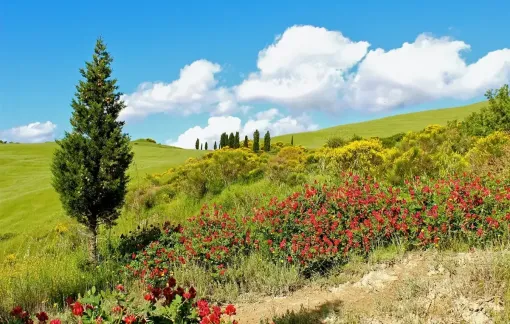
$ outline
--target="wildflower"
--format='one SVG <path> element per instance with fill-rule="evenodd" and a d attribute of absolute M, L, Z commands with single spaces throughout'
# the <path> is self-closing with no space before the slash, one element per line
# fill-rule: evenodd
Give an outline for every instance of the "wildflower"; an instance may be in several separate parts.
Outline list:
<path fill-rule="evenodd" d="M 97 317 L 95 321 L 97 323 L 95 324 L 99 324 L 103 323 L 103 319 L 100 315 L 99 317 Z"/>
<path fill-rule="evenodd" d="M 122 307 L 119 305 L 117 305 L 113 307 L 112 310 L 113 313 L 121 313 L 122 311 Z"/>
<path fill-rule="evenodd" d="M 134 315 L 128 315 L 123 318 L 124 323 L 128 324 L 132 324 L 136 322 L 137 319 L 136 318 Z"/>
<path fill-rule="evenodd" d="M 45 312 L 41 312 L 36 314 L 36 318 L 41 322 L 44 322 L 48 320 L 49 319 L 46 313 Z"/>
<path fill-rule="evenodd" d="M 121 284 L 120 284 L 116 286 L 116 289 L 121 292 L 123 292 L 125 290 L 123 285 Z"/>
<path fill-rule="evenodd" d="M 197 302 L 197 306 L 199 311 L 199 316 L 203 318 L 204 317 L 210 314 L 210 311 L 208 303 L 206 300 L 200 300 Z"/>
<path fill-rule="evenodd" d="M 59 319 L 54 319 L 50 321 L 50 324 L 61 324 L 61 320 Z"/>
<path fill-rule="evenodd" d="M 229 316 L 237 314 L 236 313 L 236 307 L 235 309 L 234 305 L 230 304 L 228 305 L 227 305 L 225 310 L 225 314 L 229 315 Z"/>
<path fill-rule="evenodd" d="M 15 306 L 12 310 L 10 314 L 14 317 L 18 317 L 22 314 L 23 310 L 21 306 Z"/>
<path fill-rule="evenodd" d="M 73 305 L 72 309 L 73 315 L 81 317 L 83 315 L 84 311 L 84 309 L 81 303 L 79 302 L 75 302 Z"/>

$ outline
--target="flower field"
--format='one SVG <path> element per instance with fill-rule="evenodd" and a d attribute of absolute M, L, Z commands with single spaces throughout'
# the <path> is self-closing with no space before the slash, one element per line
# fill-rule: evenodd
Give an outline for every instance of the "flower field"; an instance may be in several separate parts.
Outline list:
<path fill-rule="evenodd" d="M 340 186 L 305 185 L 303 192 L 297 192 L 282 200 L 274 199 L 266 206 L 256 208 L 252 215 L 230 215 L 222 211 L 220 206 L 204 207 L 199 215 L 191 219 L 183 226 L 172 226 L 167 223 L 161 236 L 140 252 L 131 254 L 132 261 L 127 265 L 127 271 L 151 284 L 165 280 L 177 264 L 195 263 L 222 276 L 239 255 L 247 255 L 256 251 L 265 255 L 271 262 L 296 264 L 305 275 L 325 271 L 333 265 L 345 263 L 351 254 L 366 255 L 375 247 L 397 242 L 404 245 L 409 249 L 437 246 L 459 238 L 474 246 L 507 238 L 510 224 L 510 186 L 489 176 L 482 178 L 466 174 L 443 180 L 422 180 L 418 177 L 400 187 L 394 187 L 381 183 L 370 177 L 361 177 L 351 174 L 343 174 Z"/>

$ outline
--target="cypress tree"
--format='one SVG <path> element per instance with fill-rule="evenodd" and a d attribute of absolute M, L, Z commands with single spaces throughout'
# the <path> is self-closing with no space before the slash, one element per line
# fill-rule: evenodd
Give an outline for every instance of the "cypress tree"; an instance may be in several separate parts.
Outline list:
<path fill-rule="evenodd" d="M 235 148 L 240 148 L 240 136 L 239 132 L 236 132 L 235 137 Z"/>
<path fill-rule="evenodd" d="M 253 151 L 257 153 L 259 150 L 260 149 L 259 144 L 259 139 L 260 135 L 258 130 L 256 130 L 253 135 Z"/>
<path fill-rule="evenodd" d="M 270 135 L 269 131 L 267 131 L 264 137 L 264 151 L 269 152 L 270 150 Z"/>
<path fill-rule="evenodd" d="M 245 135 L 244 143 L 244 147 L 248 148 L 249 144 L 248 137 L 249 136 Z"/>
<path fill-rule="evenodd" d="M 231 148 L 235 148 L 235 137 L 233 133 L 230 133 L 228 140 L 228 146 Z"/>
<path fill-rule="evenodd" d="M 200 149 L 199 148 L 200 142 L 199 144 L 199 139 L 197 138 L 195 145 L 196 150 Z"/>
<path fill-rule="evenodd" d="M 205 146 L 205 150 L 208 150 L 208 144 L 206 141 Z"/>
<path fill-rule="evenodd" d="M 98 229 L 101 224 L 111 227 L 119 216 L 125 197 L 129 178 L 126 173 L 133 158 L 129 136 L 123 132 L 124 122 L 117 120 L 120 113 L 126 106 L 120 98 L 122 94 L 118 91 L 117 80 L 111 77 L 112 70 L 110 65 L 113 60 L 107 50 L 103 41 L 100 37 L 96 43 L 92 60 L 85 63 L 86 67 L 79 70 L 84 80 L 80 80 L 76 88 L 77 90 L 71 104 L 73 111 L 70 121 L 72 128 L 70 133 L 66 132 L 64 138 L 57 142 L 58 146 L 54 154 L 52 165 L 53 185 L 67 214 L 86 226 L 90 232 L 89 255 L 91 261 L 96 263 L 98 259 L 97 246 Z"/>
<path fill-rule="evenodd" d="M 203 150 L 203 144 L 200 144 L 200 150 Z"/>
<path fill-rule="evenodd" d="M 293 136 L 292 134 L 291 141 L 291 146 L 293 146 L 294 145 Z"/>
<path fill-rule="evenodd" d="M 213 149 L 214 148 L 215 151 L 217 148 L 217 143 L 215 140 L 214 145 Z"/>

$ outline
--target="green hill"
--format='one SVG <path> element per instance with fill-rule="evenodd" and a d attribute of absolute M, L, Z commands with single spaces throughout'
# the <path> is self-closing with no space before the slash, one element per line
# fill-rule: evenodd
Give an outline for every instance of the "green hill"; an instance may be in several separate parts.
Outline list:
<path fill-rule="evenodd" d="M 42 236 L 61 222 L 68 219 L 63 213 L 58 197 L 51 185 L 51 177 L 50 164 L 56 143 L 44 143 L 42 144 L 0 144 L 0 256 L 4 248 L 14 247 L 18 242 L 23 242 L 25 235 Z M 146 174 L 166 171 L 171 166 L 183 163 L 187 158 L 201 155 L 204 151 L 188 150 L 151 143 L 143 140 L 133 141 L 134 159 L 130 172 L 132 184 Z"/>
<path fill-rule="evenodd" d="M 274 137 L 273 142 L 281 141 L 288 144 L 291 140 L 291 136 L 294 136 L 294 144 L 312 148 L 316 148 L 322 146 L 329 137 L 337 137 L 350 138 L 355 134 L 364 137 L 387 137 L 398 133 L 410 131 L 418 131 L 431 124 L 436 124 L 445 125 L 447 121 L 454 120 L 462 120 L 473 112 L 479 111 L 487 102 L 481 102 L 470 105 L 452 108 L 448 108 L 412 113 L 403 114 L 374 120 L 363 122 L 337 126 L 323 129 L 316 131 L 292 134 Z"/>

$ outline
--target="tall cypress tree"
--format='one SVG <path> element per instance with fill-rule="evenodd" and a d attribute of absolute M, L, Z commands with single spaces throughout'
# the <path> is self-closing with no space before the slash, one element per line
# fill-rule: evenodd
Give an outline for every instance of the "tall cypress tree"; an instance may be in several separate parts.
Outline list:
<path fill-rule="evenodd" d="M 214 145 L 213 149 L 214 148 L 215 151 L 217 148 L 217 143 L 215 140 Z"/>
<path fill-rule="evenodd" d="M 294 145 L 293 134 L 291 137 L 291 146 L 293 146 Z"/>
<path fill-rule="evenodd" d="M 200 150 L 203 150 L 203 144 L 204 143 L 200 144 Z"/>
<path fill-rule="evenodd" d="M 249 144 L 248 137 L 249 136 L 245 135 L 244 143 L 244 147 L 248 148 Z"/>
<path fill-rule="evenodd" d="M 208 144 L 206 141 L 205 146 L 205 150 L 208 150 Z"/>
<path fill-rule="evenodd" d="M 267 131 L 264 137 L 264 151 L 269 152 L 270 150 L 270 142 L 271 140 L 269 131 Z"/>
<path fill-rule="evenodd" d="M 260 135 L 258 130 L 256 130 L 253 135 L 253 151 L 257 153 L 259 150 L 260 149 L 259 144 Z"/>
<path fill-rule="evenodd" d="M 83 78 L 76 87 L 77 90 L 71 104 L 73 111 L 70 121 L 72 128 L 70 133 L 66 132 L 64 138 L 57 142 L 58 146 L 55 152 L 52 163 L 53 185 L 67 214 L 86 226 L 91 234 L 89 249 L 90 260 L 95 263 L 98 259 L 97 248 L 98 227 L 103 224 L 109 227 L 114 225 L 124 201 L 129 178 L 126 173 L 133 158 L 129 136 L 123 132 L 124 122 L 117 120 L 121 111 L 126 107 L 118 91 L 117 80 L 111 77 L 112 70 L 110 66 L 113 59 L 107 51 L 103 41 L 100 37 L 96 43 L 92 60 L 79 72 Z"/>
<path fill-rule="evenodd" d="M 240 146 L 240 136 L 239 132 L 236 132 L 235 137 L 235 148 L 239 148 Z"/>
<path fill-rule="evenodd" d="M 200 149 L 199 148 L 200 142 L 199 144 L 199 139 L 197 138 L 195 145 L 196 150 Z"/>
<path fill-rule="evenodd" d="M 228 139 L 228 146 L 231 148 L 235 148 L 235 137 L 233 133 L 231 132 Z"/>

